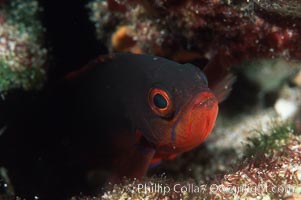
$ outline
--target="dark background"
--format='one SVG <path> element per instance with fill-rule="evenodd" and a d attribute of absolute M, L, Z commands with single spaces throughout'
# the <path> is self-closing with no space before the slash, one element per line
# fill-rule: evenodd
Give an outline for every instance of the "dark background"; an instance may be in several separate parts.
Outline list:
<path fill-rule="evenodd" d="M 47 73 L 47 81 L 43 90 L 39 92 L 33 91 L 14 90 L 5 95 L 5 99 L 0 99 L 0 129 L 4 126 L 11 127 L 10 122 L 30 118 L 35 112 L 39 112 L 33 105 L 36 100 L 42 95 L 44 90 L 58 81 L 65 75 L 72 71 L 80 68 L 99 55 L 108 53 L 106 47 L 98 41 L 96 39 L 94 24 L 89 19 L 89 10 L 86 6 L 89 1 L 79 0 L 38 0 L 43 10 L 40 14 L 40 18 L 43 26 L 46 29 L 44 35 L 44 45 L 48 50 Z M 53 169 L 48 166 L 48 160 L 43 161 L 37 159 L 41 154 L 39 150 L 43 151 L 44 146 L 55 146 L 56 141 L 60 140 L 58 135 L 53 134 L 50 139 L 43 143 L 39 143 L 39 139 L 45 139 L 42 133 L 36 133 L 8 130 L 1 136 L 0 145 L 0 167 L 5 166 L 9 172 L 9 177 L 11 180 L 15 191 L 17 195 L 23 198 L 32 199 L 36 194 L 41 199 L 66 199 L 72 195 L 75 195 L 74 191 L 80 192 L 81 185 L 74 186 L 66 184 L 78 181 L 76 175 L 75 168 L 73 172 L 63 171 L 60 169 Z M 49 152 L 49 155 L 41 155 L 45 158 L 53 158 L 54 152 Z M 0 183 L 0 199 L 4 189 Z M 64 176 L 68 177 L 63 181 L 59 178 Z M 42 193 L 46 191 L 49 193 Z"/>
<path fill-rule="evenodd" d="M 85 65 L 90 60 L 101 54 L 105 54 L 107 51 L 104 45 L 97 41 L 96 38 L 94 24 L 89 19 L 89 10 L 86 6 L 89 1 L 79 0 L 66 0 L 62 1 L 52 0 L 39 0 L 40 5 L 44 10 L 41 14 L 42 25 L 46 28 L 45 39 L 46 45 L 50 51 L 49 80 L 57 79 L 61 77 L 72 70 L 77 69 Z"/>

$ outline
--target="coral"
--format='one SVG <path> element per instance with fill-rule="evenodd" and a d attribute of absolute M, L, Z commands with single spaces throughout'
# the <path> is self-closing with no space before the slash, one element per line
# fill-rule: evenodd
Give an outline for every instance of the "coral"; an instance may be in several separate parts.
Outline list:
<path fill-rule="evenodd" d="M 27 90 L 40 88 L 45 80 L 45 66 L 47 50 L 41 45 L 42 39 L 43 28 L 38 20 L 37 16 L 40 10 L 37 1 L 33 0 L 22 1 L 20 0 L 14 0 L 2 2 L 0 8 L 1 12 L 0 41 L 0 92 L 5 92 L 11 89 L 20 88 Z"/>
<path fill-rule="evenodd" d="M 271 3 L 267 0 L 263 1 L 221 1 L 223 0 L 211 1 L 202 0 L 200 1 L 189 0 L 181 1 L 163 0 L 153 1 L 144 1 L 126 0 L 122 1 L 112 0 L 104 1 L 100 0 L 96 0 L 89 4 L 91 11 L 91 19 L 95 24 L 98 38 L 106 43 L 111 51 L 116 50 L 123 51 L 140 52 L 168 57 L 181 62 L 193 62 L 202 67 L 204 63 L 209 63 L 207 72 L 209 79 L 213 76 L 217 79 L 223 76 L 232 65 L 239 65 L 244 61 L 253 59 L 283 57 L 286 59 L 301 59 L 301 55 L 300 42 L 301 38 L 300 7 L 294 0 L 284 2 L 278 1 Z M 126 44 L 131 48 L 122 49 L 116 48 L 118 43 L 113 36 L 120 32 L 126 26 L 128 30 L 128 37 L 133 38 Z M 215 74 L 219 71 L 219 75 Z"/>

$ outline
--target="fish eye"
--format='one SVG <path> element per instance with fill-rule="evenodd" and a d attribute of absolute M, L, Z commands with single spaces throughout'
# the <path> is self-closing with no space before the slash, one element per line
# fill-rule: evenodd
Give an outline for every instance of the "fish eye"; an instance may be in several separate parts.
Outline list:
<path fill-rule="evenodd" d="M 153 99 L 155 106 L 156 106 L 161 109 L 167 107 L 167 100 L 160 94 L 156 94 Z"/>
<path fill-rule="evenodd" d="M 153 112 L 162 117 L 169 117 L 172 112 L 172 101 L 169 95 L 165 90 L 158 88 L 151 88 L 148 95 L 148 102 L 150 107 Z"/>

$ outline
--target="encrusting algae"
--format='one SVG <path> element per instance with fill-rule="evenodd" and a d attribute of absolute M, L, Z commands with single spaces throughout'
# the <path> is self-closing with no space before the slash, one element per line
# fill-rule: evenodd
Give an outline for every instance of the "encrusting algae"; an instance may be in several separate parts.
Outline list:
<path fill-rule="evenodd" d="M 8 91 L 12 89 L 23 89 L 28 90 L 41 88 L 44 82 L 46 76 L 45 71 L 45 67 L 47 51 L 42 45 L 42 38 L 43 28 L 38 19 L 38 13 L 41 11 L 37 1 L 33 0 L 22 1 L 20 0 L 13 0 L 11 1 L 1 1 L 0 4 L 0 75 L 0 93 Z"/>
<path fill-rule="evenodd" d="M 298 199 L 301 194 L 301 136 L 296 133 L 290 123 L 278 121 L 272 121 L 267 132 L 259 132 L 259 136 L 250 138 L 245 150 L 244 157 L 238 166 L 229 173 L 224 174 L 222 178 L 213 180 L 207 183 L 190 179 L 186 180 L 178 181 L 167 178 L 163 174 L 163 177 L 146 178 L 143 180 L 124 180 L 123 184 L 111 186 L 111 189 L 105 190 L 104 194 L 98 197 L 73 197 L 72 199 L 161 199 L 250 199 L 254 198 L 259 199 Z"/>

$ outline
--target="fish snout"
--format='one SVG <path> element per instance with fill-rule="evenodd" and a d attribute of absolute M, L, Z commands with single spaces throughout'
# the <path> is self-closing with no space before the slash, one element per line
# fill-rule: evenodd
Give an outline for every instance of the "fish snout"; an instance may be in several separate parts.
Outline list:
<path fill-rule="evenodd" d="M 161 141 L 167 142 L 159 144 L 157 149 L 157 153 L 161 155 L 166 155 L 182 153 L 191 149 L 199 145 L 205 140 L 212 130 L 214 126 L 216 119 L 218 111 L 218 101 L 216 97 L 209 91 L 202 91 L 194 97 L 183 111 L 178 119 L 176 120 L 175 125 L 171 130 L 171 136 L 170 140 L 167 138 Z"/>
<path fill-rule="evenodd" d="M 218 111 L 218 101 L 214 94 L 209 91 L 207 92 L 203 92 L 196 96 L 193 101 L 193 106 L 191 111 L 190 120 L 190 131 L 192 138 L 192 140 L 196 140 L 200 143 L 204 141 L 211 132 L 214 126 L 217 117 Z"/>
<path fill-rule="evenodd" d="M 198 107 L 199 107 L 206 109 L 210 109 L 216 105 L 218 104 L 218 102 L 216 98 L 213 94 L 207 93 L 209 94 L 205 93 L 207 94 L 201 95 L 200 99 L 195 100 L 197 101 L 194 105 L 193 109 L 198 109 Z"/>

